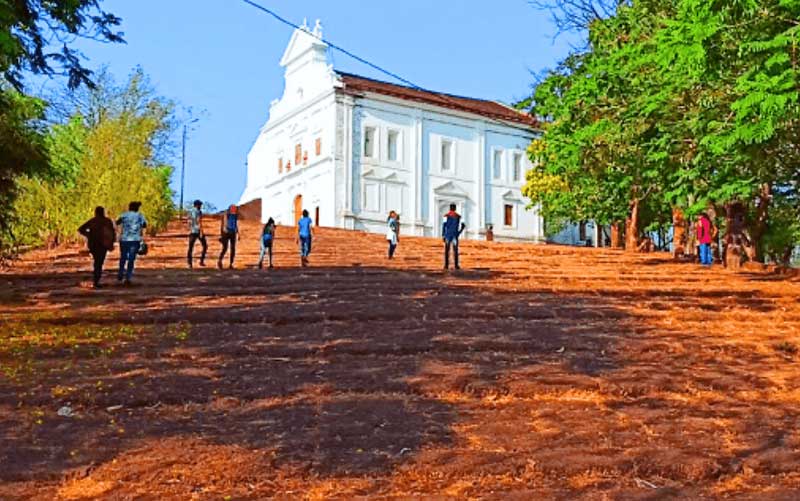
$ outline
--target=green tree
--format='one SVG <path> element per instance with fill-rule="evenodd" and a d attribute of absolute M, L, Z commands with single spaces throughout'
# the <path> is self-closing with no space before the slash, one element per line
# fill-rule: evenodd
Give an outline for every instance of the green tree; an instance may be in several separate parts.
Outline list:
<path fill-rule="evenodd" d="M 741 248 L 750 259 L 790 255 L 789 249 L 798 242 L 791 216 L 798 213 L 798 151 L 795 144 L 798 130 L 798 80 L 797 41 L 800 0 L 713 2 L 698 0 L 661 1 L 645 0 L 620 5 L 611 17 L 591 20 L 587 49 L 569 57 L 537 86 L 530 102 L 534 112 L 545 119 L 545 135 L 530 151 L 539 166 L 530 173 L 525 191 L 534 203 L 542 204 L 545 215 L 568 222 L 592 218 L 602 223 L 628 222 L 628 247 L 634 247 L 640 230 L 664 224 L 670 213 L 690 216 L 712 209 L 727 216 L 721 221 L 729 249 Z"/>
<path fill-rule="evenodd" d="M 162 137 L 168 137 L 175 127 L 174 105 L 156 94 L 141 70 L 137 69 L 124 86 L 116 86 L 108 75 L 100 79 L 97 87 L 89 92 L 89 99 L 80 102 L 92 103 L 91 108 L 75 107 L 73 116 L 65 124 L 52 127 L 47 142 L 47 151 L 53 167 L 48 177 L 28 176 L 19 179 L 20 195 L 15 205 L 17 220 L 13 228 L 18 243 L 23 245 L 56 244 L 77 239 L 76 228 L 91 216 L 95 206 L 102 204 L 112 216 L 125 211 L 130 201 L 137 200 L 142 202 L 153 231 L 163 228 L 174 213 L 170 184 L 172 169 L 160 157 L 159 145 Z"/>
<path fill-rule="evenodd" d="M 51 76 L 64 75 L 71 89 L 84 84 L 92 86 L 92 72 L 83 66 L 81 55 L 70 46 L 76 38 L 89 38 L 107 42 L 122 42 L 122 34 L 113 30 L 120 24 L 120 19 L 102 10 L 99 0 L 0 0 L 0 95 L 0 254 L 13 237 L 10 233 L 13 214 L 10 210 L 16 195 L 17 179 L 21 176 L 48 175 L 49 164 L 45 142 L 45 131 L 40 122 L 45 117 L 45 106 L 43 102 L 24 95 L 24 74 L 29 73 Z"/>

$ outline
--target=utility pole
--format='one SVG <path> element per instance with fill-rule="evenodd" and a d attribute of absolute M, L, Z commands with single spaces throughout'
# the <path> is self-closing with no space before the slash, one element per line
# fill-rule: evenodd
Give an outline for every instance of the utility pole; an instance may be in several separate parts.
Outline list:
<path fill-rule="evenodd" d="M 182 143 L 182 160 L 181 173 L 180 196 L 179 209 L 180 217 L 179 215 L 180 220 L 183 220 L 184 210 L 184 192 L 185 170 L 186 145 L 187 137 L 187 125 L 195 123 L 200 119 L 194 119 L 189 122 L 183 126 Z"/>
<path fill-rule="evenodd" d="M 182 157 L 181 176 L 180 193 L 179 212 L 180 216 L 180 220 L 183 220 L 184 208 L 184 190 L 185 168 L 185 155 L 186 145 L 187 127 L 185 124 L 183 127 L 182 142 Z"/>

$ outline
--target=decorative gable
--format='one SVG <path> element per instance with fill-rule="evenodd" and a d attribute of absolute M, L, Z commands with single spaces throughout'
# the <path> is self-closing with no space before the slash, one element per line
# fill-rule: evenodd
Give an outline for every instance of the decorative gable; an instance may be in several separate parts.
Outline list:
<path fill-rule="evenodd" d="M 321 40 L 322 36 L 322 30 L 319 19 L 317 20 L 314 30 L 310 31 L 305 20 L 300 30 L 295 30 L 285 51 L 279 64 L 283 67 L 289 67 L 294 62 L 311 52 L 316 52 L 324 58 L 327 50 L 327 45 Z"/>
<path fill-rule="evenodd" d="M 446 196 L 469 199 L 470 197 L 469 193 L 462 189 L 452 181 L 449 181 L 433 189 L 436 195 Z"/>
<path fill-rule="evenodd" d="M 502 194 L 502 198 L 504 201 L 520 203 L 525 203 L 522 197 L 521 192 L 513 190 L 509 190 Z"/>

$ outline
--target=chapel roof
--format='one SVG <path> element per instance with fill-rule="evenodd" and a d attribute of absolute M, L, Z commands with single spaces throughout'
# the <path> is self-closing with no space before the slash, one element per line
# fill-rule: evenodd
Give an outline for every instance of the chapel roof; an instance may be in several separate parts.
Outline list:
<path fill-rule="evenodd" d="M 419 102 L 475 114 L 489 118 L 521 124 L 533 128 L 537 128 L 539 124 L 535 117 L 498 102 L 471 98 L 415 88 L 368 78 L 350 73 L 336 71 L 343 84 L 342 91 L 347 94 L 358 95 L 368 92 L 389 96 L 405 100 Z"/>

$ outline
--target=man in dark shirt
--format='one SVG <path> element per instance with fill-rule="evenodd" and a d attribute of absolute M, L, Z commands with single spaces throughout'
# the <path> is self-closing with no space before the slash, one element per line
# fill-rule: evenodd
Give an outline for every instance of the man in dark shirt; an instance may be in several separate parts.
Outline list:
<path fill-rule="evenodd" d="M 105 211 L 103 207 L 99 206 L 95 210 L 95 217 L 89 220 L 81 226 L 78 230 L 80 234 L 87 238 L 88 247 L 94 261 L 93 276 L 93 284 L 95 288 L 102 288 L 100 283 L 103 266 L 108 251 L 113 250 L 115 239 L 115 231 L 113 223 L 110 219 L 105 216 Z"/>
<path fill-rule="evenodd" d="M 450 203 L 450 211 L 444 216 L 444 220 L 442 230 L 443 239 L 445 246 L 444 265 L 444 269 L 449 269 L 449 262 L 450 248 L 453 247 L 454 261 L 454 269 L 460 269 L 459 261 L 458 240 L 466 225 L 461 222 L 461 216 L 455 211 L 456 205 Z"/>

